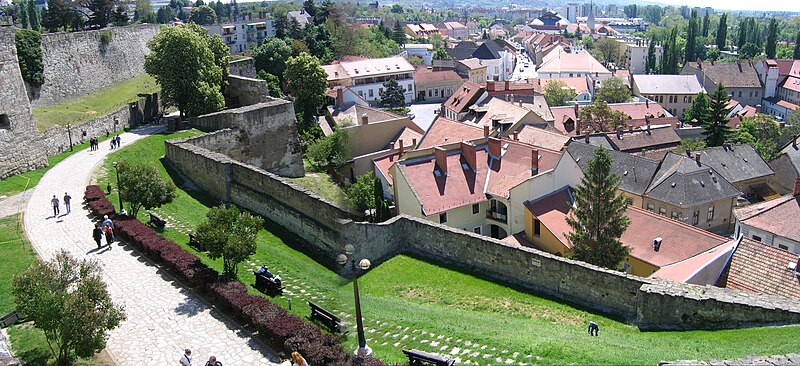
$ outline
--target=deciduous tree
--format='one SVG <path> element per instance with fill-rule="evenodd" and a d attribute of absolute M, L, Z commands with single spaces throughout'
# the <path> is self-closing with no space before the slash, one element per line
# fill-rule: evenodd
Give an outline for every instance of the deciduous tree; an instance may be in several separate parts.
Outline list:
<path fill-rule="evenodd" d="M 259 70 L 257 74 L 257 78 L 267 81 L 268 88 L 270 96 L 278 98 L 282 97 L 282 93 L 280 87 L 280 81 L 278 77 L 263 70 Z"/>
<path fill-rule="evenodd" d="M 204 5 L 197 8 L 192 9 L 191 16 L 190 14 L 189 21 L 199 25 L 211 25 L 215 23 L 217 16 L 215 10 L 207 5 Z"/>
<path fill-rule="evenodd" d="M 59 251 L 50 262 L 37 262 L 23 272 L 14 276 L 12 293 L 19 311 L 38 328 L 43 331 L 49 347 L 59 366 L 70 365 L 75 356 L 87 358 L 105 348 L 108 331 L 116 328 L 126 317 L 123 308 L 114 304 L 103 281 L 100 267 L 96 261 L 74 259 L 67 251 Z"/>
<path fill-rule="evenodd" d="M 18 63 L 23 79 L 28 83 L 36 87 L 41 86 L 44 82 L 44 69 L 41 45 L 41 34 L 35 31 L 26 29 L 20 29 L 15 31 L 15 45 L 18 56 Z"/>
<path fill-rule="evenodd" d="M 256 69 L 260 71 L 262 70 L 270 74 L 278 76 L 283 76 L 286 66 L 286 60 L 288 60 L 292 52 L 291 47 L 282 39 L 274 37 L 269 37 L 262 45 L 254 49 L 252 53 L 255 63 Z"/>
<path fill-rule="evenodd" d="M 208 211 L 205 221 L 198 226 L 195 233 L 198 241 L 202 243 L 208 251 L 210 259 L 222 258 L 224 275 L 229 278 L 236 278 L 238 265 L 256 253 L 256 239 L 258 232 L 264 225 L 264 220 L 260 217 L 254 216 L 247 212 L 241 212 L 236 206 L 232 205 L 227 208 L 223 206 L 214 207 Z"/>
<path fill-rule="evenodd" d="M 619 239 L 631 222 L 625 214 L 628 205 L 625 196 L 617 191 L 621 180 L 619 176 L 612 172 L 612 157 L 603 147 L 597 147 L 591 160 L 581 179 L 581 184 L 575 188 L 573 195 L 575 201 L 573 206 L 572 214 L 565 218 L 572 231 L 568 234 L 568 239 L 574 246 L 573 258 L 610 269 L 617 269 L 622 261 L 630 254 L 630 248 L 622 244 Z"/>
<path fill-rule="evenodd" d="M 559 106 L 565 106 L 569 104 L 569 102 L 575 100 L 577 93 L 572 89 L 568 87 L 566 83 L 558 80 L 554 80 L 547 83 L 544 90 L 545 99 L 550 107 Z"/>
<path fill-rule="evenodd" d="M 727 116 L 730 110 L 727 105 L 730 98 L 723 84 L 721 82 L 717 88 L 710 96 L 710 101 L 709 106 L 702 115 L 701 121 L 703 129 L 703 133 L 706 143 L 709 147 L 720 146 L 727 141 L 731 133 L 731 129 L 727 124 Z"/>
<path fill-rule="evenodd" d="M 384 90 L 380 92 L 380 102 L 382 106 L 390 108 L 396 108 L 403 107 L 405 104 L 404 90 L 399 84 L 396 80 L 392 79 L 383 83 Z"/>
<path fill-rule="evenodd" d="M 612 77 L 604 81 L 601 87 L 597 88 L 595 92 L 595 100 L 600 100 L 609 103 L 621 103 L 630 101 L 631 97 L 630 91 L 620 78 Z"/>
<path fill-rule="evenodd" d="M 595 100 L 592 104 L 582 107 L 579 112 L 579 118 L 586 122 L 589 127 L 595 131 L 612 131 L 618 126 L 622 125 L 627 116 L 623 112 L 612 110 L 607 103 L 601 100 Z"/>
<path fill-rule="evenodd" d="M 337 169 L 344 165 L 351 158 L 349 140 L 349 135 L 343 128 L 337 127 L 330 136 L 321 137 L 313 141 L 308 147 L 306 153 L 306 157 L 310 160 L 313 167 L 319 171 L 324 171 L 327 169 Z"/>
<path fill-rule="evenodd" d="M 158 170 L 152 165 L 131 162 L 125 161 L 121 161 L 117 167 L 119 174 L 120 183 L 119 190 L 122 200 L 128 202 L 131 216 L 136 217 L 141 208 L 149 210 L 171 202 L 176 196 L 176 188 L 172 182 L 164 180 Z"/>
<path fill-rule="evenodd" d="M 318 59 L 306 53 L 301 53 L 300 56 L 289 58 L 286 64 L 286 69 L 284 73 L 284 79 L 287 83 L 286 90 L 294 99 L 296 110 L 302 114 L 302 120 L 299 125 L 299 129 L 301 133 L 313 128 L 314 119 L 325 100 L 325 92 L 328 86 L 327 79 L 327 73 L 322 68 Z"/>
<path fill-rule="evenodd" d="M 616 63 L 618 59 L 620 50 L 618 42 L 612 39 L 608 38 L 604 38 L 594 43 L 595 47 L 604 65 L 607 66 L 611 63 Z"/>

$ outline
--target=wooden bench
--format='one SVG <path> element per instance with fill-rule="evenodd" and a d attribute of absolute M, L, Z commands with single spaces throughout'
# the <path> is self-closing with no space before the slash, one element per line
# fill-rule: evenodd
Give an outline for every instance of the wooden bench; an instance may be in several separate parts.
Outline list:
<path fill-rule="evenodd" d="M 282 294 L 284 288 L 279 278 L 275 277 L 270 278 L 263 274 L 259 274 L 257 271 L 253 271 L 256 278 L 255 288 L 267 294 Z"/>
<path fill-rule="evenodd" d="M 161 218 L 157 215 L 151 212 L 149 214 L 150 219 L 148 223 L 149 224 L 157 228 L 162 229 L 164 228 L 166 224 L 166 220 L 165 220 Z"/>
<path fill-rule="evenodd" d="M 346 328 L 339 317 L 317 305 L 310 301 L 309 300 L 308 304 L 311 308 L 311 319 L 320 321 L 324 325 L 332 332 L 339 334 L 343 334 L 347 333 Z"/>
<path fill-rule="evenodd" d="M 23 319 L 22 315 L 17 311 L 15 310 L 10 313 L 0 318 L 0 329 L 5 328 L 17 323 L 18 321 Z"/>
<path fill-rule="evenodd" d="M 409 366 L 420 366 L 424 365 L 439 366 L 451 366 L 455 364 L 455 360 L 451 360 L 445 357 L 422 351 L 416 350 L 405 350 L 405 349 L 401 351 L 408 357 L 409 362 Z"/>

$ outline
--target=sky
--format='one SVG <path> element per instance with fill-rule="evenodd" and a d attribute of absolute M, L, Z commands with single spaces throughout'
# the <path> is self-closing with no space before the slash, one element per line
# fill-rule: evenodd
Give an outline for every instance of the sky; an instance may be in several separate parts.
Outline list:
<path fill-rule="evenodd" d="M 800 0 L 654 0 L 663 3 L 673 5 L 683 5 L 704 7 L 709 6 L 716 9 L 745 10 L 762 10 L 795 11 L 800 12 Z"/>

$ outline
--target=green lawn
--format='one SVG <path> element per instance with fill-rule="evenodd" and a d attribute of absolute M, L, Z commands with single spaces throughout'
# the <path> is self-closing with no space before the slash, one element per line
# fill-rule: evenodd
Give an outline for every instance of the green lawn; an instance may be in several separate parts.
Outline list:
<path fill-rule="evenodd" d="M 731 359 L 753 354 L 769 355 L 790 353 L 800 349 L 800 327 L 770 327 L 719 331 L 641 332 L 635 327 L 601 315 L 529 293 L 484 280 L 469 273 L 464 273 L 401 254 L 371 270 L 359 280 L 368 342 L 379 358 L 391 362 L 405 362 L 401 348 L 414 348 L 428 351 L 449 352 L 456 346 L 461 358 L 482 364 L 507 362 L 534 364 L 655 364 L 661 360 L 696 359 Z M 257 253 L 252 259 L 255 265 L 266 263 L 283 277 L 289 291 L 295 293 L 272 299 L 286 308 L 292 298 L 292 312 L 306 318 L 310 313 L 304 296 L 297 297 L 303 291 L 315 297 L 314 301 L 331 310 L 353 313 L 352 283 L 320 264 L 301 248 L 300 242 L 295 235 L 269 223 L 258 235 Z M 151 136 L 112 154 L 100 175 L 99 182 L 105 186 L 111 161 L 128 159 L 157 165 L 166 179 L 177 179 L 176 186 L 183 183 L 164 167 L 161 159 L 164 139 L 198 134 L 197 130 L 171 135 Z M 200 223 L 213 201 L 203 194 L 180 190 L 177 199 L 158 210 L 175 218 L 170 224 L 190 228 Z M 186 229 L 166 228 L 163 234 L 188 249 Z M 252 264 L 242 263 L 239 278 L 248 285 L 253 283 Z M 600 324 L 600 337 L 588 337 L 585 326 L 590 319 Z M 355 349 L 356 335 L 353 329 L 343 340 L 347 349 Z M 198 253 L 202 260 L 219 271 L 222 267 L 221 260 L 211 260 L 203 253 Z M 139 217 L 146 220 L 146 212 L 141 212 Z M 344 319 L 354 323 L 351 317 Z"/>
<path fill-rule="evenodd" d="M 38 129 L 42 131 L 55 125 L 78 124 L 109 113 L 128 103 L 140 99 L 138 93 L 153 93 L 161 90 L 153 78 L 147 74 L 114 84 L 88 95 L 65 101 L 48 107 L 32 108 Z"/>
<path fill-rule="evenodd" d="M 20 215 L 12 215 L 4 218 L 0 218 L 0 317 L 15 309 L 14 299 L 11 295 L 12 279 L 14 274 L 22 272 L 38 260 L 36 255 L 23 233 L 23 229 Z"/>
<path fill-rule="evenodd" d="M 18 193 L 36 186 L 41 178 L 51 167 L 77 152 L 89 147 L 89 141 L 79 144 L 73 147 L 73 151 L 66 151 L 48 158 L 48 166 L 24 173 L 11 176 L 0 181 L 0 197 L 5 196 L 9 196 Z M 107 140 L 110 137 L 101 137 L 100 142 Z"/>

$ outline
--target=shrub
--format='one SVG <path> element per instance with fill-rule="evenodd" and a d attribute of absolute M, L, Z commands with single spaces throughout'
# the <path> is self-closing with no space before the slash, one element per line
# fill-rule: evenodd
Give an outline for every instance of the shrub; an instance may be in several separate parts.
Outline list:
<path fill-rule="evenodd" d="M 95 185 L 91 185 L 86 188 L 84 197 L 87 202 L 90 201 L 99 200 L 97 199 L 105 198 L 105 195 L 103 191 L 99 186 Z"/>
<path fill-rule="evenodd" d="M 15 31 L 15 45 L 17 50 L 19 67 L 24 80 L 35 87 L 41 86 L 44 82 L 44 70 L 41 45 L 41 34 L 37 31 L 25 29 L 19 29 Z"/>
<path fill-rule="evenodd" d="M 106 32 L 108 31 L 104 32 L 101 32 L 100 35 L 100 40 L 103 45 L 108 45 L 110 42 L 112 38 L 112 36 L 111 32 Z"/>

